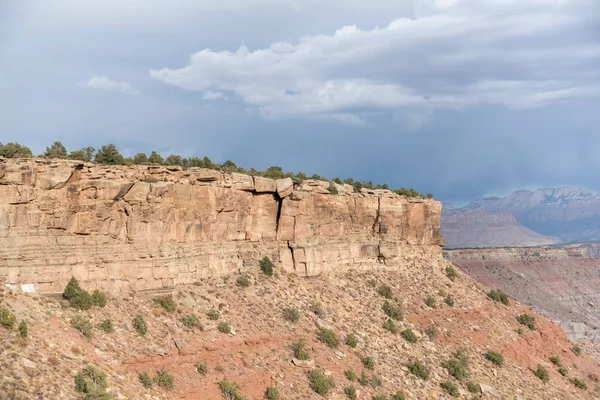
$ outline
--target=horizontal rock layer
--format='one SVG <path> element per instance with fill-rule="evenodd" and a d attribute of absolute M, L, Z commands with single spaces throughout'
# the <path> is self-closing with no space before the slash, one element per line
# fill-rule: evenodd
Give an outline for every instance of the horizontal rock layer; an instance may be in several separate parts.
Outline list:
<path fill-rule="evenodd" d="M 261 258 L 268 255 L 280 269 L 304 275 L 340 270 L 409 265 L 419 259 L 440 259 L 443 242 L 440 230 L 441 204 L 435 201 L 402 197 L 385 190 L 354 192 L 346 186 L 337 185 L 339 195 L 330 195 L 328 182 L 308 180 L 295 185 L 288 179 L 276 180 L 204 169 L 154 166 L 103 166 L 63 160 L 23 159 L 0 160 L 0 281 L 10 284 L 31 285 L 40 292 L 61 292 L 71 275 L 82 280 L 87 287 L 114 291 L 156 289 L 183 283 L 193 283 L 204 277 L 234 272 L 256 267 Z"/>

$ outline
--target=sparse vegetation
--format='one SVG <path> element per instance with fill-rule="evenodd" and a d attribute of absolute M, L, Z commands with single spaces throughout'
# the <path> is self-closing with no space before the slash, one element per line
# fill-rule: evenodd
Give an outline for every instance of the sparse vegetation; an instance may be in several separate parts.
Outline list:
<path fill-rule="evenodd" d="M 545 383 L 549 381 L 550 377 L 549 378 L 549 374 L 546 368 L 540 364 L 539 363 L 535 372 L 534 372 L 537 377 Z"/>
<path fill-rule="evenodd" d="M 356 348 L 358 343 L 358 340 L 355 334 L 351 333 L 347 335 L 345 343 L 350 347 L 352 348 Z"/>
<path fill-rule="evenodd" d="M 304 347 L 305 346 L 304 342 L 301 339 L 298 343 L 293 345 L 294 355 L 295 358 L 299 360 L 307 360 L 309 359 L 309 355 L 307 351 L 306 351 Z"/>
<path fill-rule="evenodd" d="M 580 389 L 587 390 L 587 384 L 583 381 L 577 378 L 574 377 L 570 379 L 570 382 L 575 386 Z"/>
<path fill-rule="evenodd" d="M 408 328 L 402 332 L 401 335 L 405 340 L 411 343 L 416 343 L 418 339 L 415 333 L 409 328 Z"/>
<path fill-rule="evenodd" d="M 432 325 L 425 328 L 424 333 L 431 339 L 435 339 L 439 334 L 439 329 L 435 326 Z"/>
<path fill-rule="evenodd" d="M 462 381 L 469 377 L 468 366 L 468 362 L 466 359 L 452 358 L 443 363 L 443 366 L 447 369 L 449 374 L 457 380 Z"/>
<path fill-rule="evenodd" d="M 227 334 L 231 333 L 231 329 L 232 331 L 230 324 L 226 322 L 220 322 L 217 327 L 220 332 Z"/>
<path fill-rule="evenodd" d="M 372 400 L 388 400 L 387 396 L 386 396 L 382 394 L 372 395 Z"/>
<path fill-rule="evenodd" d="M 567 376 L 568 374 L 568 370 L 566 368 L 562 367 L 561 366 L 558 370 L 559 373 L 563 376 Z"/>
<path fill-rule="evenodd" d="M 452 266 L 448 266 L 445 271 L 447 276 L 451 281 L 455 281 L 458 275 L 456 269 Z"/>
<path fill-rule="evenodd" d="M 312 370 L 308 372 L 309 385 L 312 390 L 318 394 L 323 396 L 328 394 L 329 391 L 335 387 L 335 382 L 331 376 L 326 376 L 324 371 L 318 368 Z"/>
<path fill-rule="evenodd" d="M 107 298 L 105 294 L 99 290 L 95 290 L 92 294 L 92 299 L 93 305 L 103 308 L 107 303 Z"/>
<path fill-rule="evenodd" d="M 402 392 L 397 392 L 391 396 L 390 400 L 405 400 L 407 399 L 405 394 Z"/>
<path fill-rule="evenodd" d="M 75 383 L 75 390 L 84 395 L 83 398 L 87 400 L 107 400 L 112 398 L 111 394 L 106 392 L 108 385 L 106 379 L 106 374 L 96 367 L 92 365 L 87 365 L 82 371 L 76 374 L 74 379 Z"/>
<path fill-rule="evenodd" d="M 325 328 L 320 328 L 318 332 L 317 337 L 321 342 L 325 343 L 328 347 L 332 348 L 336 348 L 338 347 L 340 342 L 337 336 L 333 330 Z"/>
<path fill-rule="evenodd" d="M 12 330 L 14 327 L 16 321 L 16 317 L 14 313 L 13 313 L 8 309 L 4 308 L 0 308 L 0 325 L 2 325 L 5 329 Z"/>
<path fill-rule="evenodd" d="M 174 312 L 176 309 L 176 304 L 174 300 L 171 295 L 165 295 L 167 296 L 162 296 L 154 299 L 154 302 L 161 306 L 165 311 L 170 312 Z"/>
<path fill-rule="evenodd" d="M 431 308 L 436 308 L 437 304 L 437 301 L 435 297 L 431 295 L 428 295 L 425 301 L 426 305 Z"/>
<path fill-rule="evenodd" d="M 105 320 L 97 325 L 98 329 L 99 329 L 106 333 L 110 333 L 114 332 L 114 327 L 111 319 L 105 319 Z"/>
<path fill-rule="evenodd" d="M 344 393 L 346 396 L 348 398 L 352 400 L 357 400 L 357 396 L 356 389 L 354 386 L 348 386 L 344 388 Z"/>
<path fill-rule="evenodd" d="M 403 315 L 401 309 L 393 304 L 386 300 L 383 304 L 382 309 L 387 316 L 395 320 L 400 321 L 403 319 Z"/>
<path fill-rule="evenodd" d="M 270 400 L 279 400 L 281 397 L 279 391 L 275 386 L 272 385 L 268 387 L 265 394 L 265 399 Z"/>
<path fill-rule="evenodd" d="M 65 288 L 63 294 L 63 298 L 66 299 L 71 307 L 82 310 L 89 310 L 94 304 L 94 300 L 92 296 L 86 291 L 81 288 L 79 283 L 76 278 L 72 277 Z"/>
<path fill-rule="evenodd" d="M 549 359 L 552 363 L 553 364 L 560 367 L 561 365 L 561 361 L 559 356 L 555 355 L 556 356 L 551 356 Z"/>
<path fill-rule="evenodd" d="M 521 324 L 526 326 L 531 330 L 535 330 L 535 318 L 527 314 L 522 314 L 518 316 L 517 321 Z"/>
<path fill-rule="evenodd" d="M 362 362 L 364 367 L 369 370 L 374 370 L 375 366 L 375 363 L 373 358 L 369 356 L 368 356 L 361 359 Z"/>
<path fill-rule="evenodd" d="M 173 375 L 168 373 L 165 369 L 162 369 L 158 371 L 153 380 L 158 386 L 167 389 L 173 389 L 174 387 L 174 377 Z"/>
<path fill-rule="evenodd" d="M 244 397 L 240 394 L 241 388 L 237 383 L 233 382 L 229 382 L 225 380 L 220 380 L 218 384 L 221 391 L 224 399 L 229 400 L 244 400 Z"/>
<path fill-rule="evenodd" d="M 132 321 L 132 325 L 136 332 L 142 336 L 145 336 L 148 330 L 148 327 L 146 322 L 142 315 L 137 315 Z"/>
<path fill-rule="evenodd" d="M 189 329 L 197 328 L 198 329 L 202 331 L 204 328 L 199 318 L 196 314 L 192 313 L 191 313 L 179 319 L 179 320 L 183 326 Z"/>
<path fill-rule="evenodd" d="M 582 351 L 580 347 L 581 346 L 575 345 L 574 345 L 572 349 L 573 353 L 578 356 L 580 355 Z"/>
<path fill-rule="evenodd" d="M 300 314 L 298 310 L 292 307 L 287 307 L 283 309 L 283 316 L 286 321 L 295 322 L 293 323 L 298 322 L 300 318 Z"/>
<path fill-rule="evenodd" d="M 398 333 L 399 329 L 395 322 L 391 319 L 387 318 L 383 323 L 383 328 L 389 331 L 394 334 Z"/>
<path fill-rule="evenodd" d="M 196 370 L 200 375 L 205 376 L 207 375 L 208 371 L 208 365 L 206 360 L 201 360 L 196 363 Z"/>
<path fill-rule="evenodd" d="M 378 288 L 378 293 L 382 296 L 388 299 L 392 299 L 393 294 L 391 286 L 383 284 Z"/>
<path fill-rule="evenodd" d="M 244 275 L 237 277 L 236 284 L 240 287 L 241 287 L 245 288 L 250 286 L 250 282 L 249 278 L 245 275 Z"/>
<path fill-rule="evenodd" d="M 504 364 L 504 360 L 503 356 L 499 353 L 490 350 L 486 353 L 485 357 L 490 361 L 497 366 L 501 366 Z"/>
<path fill-rule="evenodd" d="M 455 301 L 454 300 L 451 296 L 452 295 L 449 295 L 444 298 L 444 303 L 451 307 L 453 307 L 455 305 Z"/>
<path fill-rule="evenodd" d="M 347 378 L 351 381 L 353 382 L 356 381 L 357 377 L 356 372 L 355 374 L 354 370 L 350 369 L 351 370 L 346 370 L 344 373 Z"/>
<path fill-rule="evenodd" d="M 362 371 L 360 377 L 358 377 L 358 381 L 361 386 L 368 386 L 370 383 L 370 381 L 368 377 L 365 372 L 366 371 Z"/>
<path fill-rule="evenodd" d="M 71 319 L 70 324 L 73 328 L 79 331 L 82 335 L 88 339 L 93 339 L 93 331 L 92 333 L 93 326 L 90 320 L 80 315 L 77 315 Z"/>
<path fill-rule="evenodd" d="M 467 384 L 467 390 L 472 393 L 477 393 L 475 394 L 481 393 L 481 389 L 480 385 L 475 383 L 471 381 L 470 380 Z"/>
<path fill-rule="evenodd" d="M 440 387 L 449 395 L 453 397 L 460 397 L 460 392 L 458 388 L 453 382 L 449 381 L 445 381 L 440 383 Z"/>
<path fill-rule="evenodd" d="M 505 305 L 509 305 L 509 299 L 508 297 L 502 290 L 498 289 L 493 289 L 489 292 L 488 296 L 497 302 L 500 302 Z"/>
<path fill-rule="evenodd" d="M 261 260 L 260 261 L 260 268 L 263 273 L 268 276 L 272 276 L 273 274 L 273 269 L 274 267 L 272 262 L 268 256 L 266 256 Z"/>
<path fill-rule="evenodd" d="M 311 303 L 310 310 L 312 312 L 319 317 L 323 318 L 326 316 L 326 312 L 325 310 L 320 303 L 316 302 L 312 304 Z"/>
<path fill-rule="evenodd" d="M 152 387 L 153 386 L 153 382 L 148 372 L 144 371 L 143 372 L 139 374 L 139 378 L 144 388 L 148 389 Z"/>
<path fill-rule="evenodd" d="M 419 359 L 415 359 L 415 360 L 407 364 L 407 366 L 412 374 L 424 380 L 427 380 L 430 376 L 430 371 Z"/>
<path fill-rule="evenodd" d="M 207 317 L 211 320 L 215 321 L 219 319 L 220 317 L 220 313 L 217 309 L 211 308 L 207 313 Z"/>
<path fill-rule="evenodd" d="M 22 320 L 19 325 L 18 328 L 19 336 L 23 339 L 27 339 L 28 337 L 28 325 L 25 320 Z"/>

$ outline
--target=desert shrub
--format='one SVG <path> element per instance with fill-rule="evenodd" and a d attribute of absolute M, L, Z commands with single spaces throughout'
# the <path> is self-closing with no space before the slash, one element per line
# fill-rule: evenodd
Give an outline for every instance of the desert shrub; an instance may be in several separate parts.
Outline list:
<path fill-rule="evenodd" d="M 106 333 L 110 333 L 114 332 L 114 327 L 112 321 L 109 319 L 105 319 L 105 320 L 97 325 L 98 328 Z"/>
<path fill-rule="evenodd" d="M 327 346 L 331 348 L 335 348 L 339 346 L 339 342 L 340 342 L 337 336 L 333 330 L 325 328 L 320 328 L 317 334 L 317 338 L 322 342 L 326 344 Z"/>
<path fill-rule="evenodd" d="M 198 328 L 199 330 L 203 330 L 204 328 L 198 316 L 193 313 L 192 313 L 183 317 L 179 320 L 182 324 L 185 327 L 189 329 Z"/>
<path fill-rule="evenodd" d="M 561 365 L 561 361 L 559 356 L 551 356 L 549 359 L 552 363 L 553 364 L 560 367 Z"/>
<path fill-rule="evenodd" d="M 394 334 L 396 334 L 399 330 L 399 329 L 395 322 L 391 319 L 386 319 L 383 323 L 382 327 L 387 330 Z"/>
<path fill-rule="evenodd" d="M 9 330 L 12 330 L 16 321 L 16 317 L 14 313 L 13 313 L 9 310 L 5 308 L 0 308 L 0 325 Z"/>
<path fill-rule="evenodd" d="M 425 328 L 424 333 L 431 339 L 432 339 L 436 338 L 439 334 L 439 329 L 436 327 L 432 325 Z"/>
<path fill-rule="evenodd" d="M 448 306 L 453 307 L 455 304 L 455 302 L 453 298 L 449 295 L 448 296 L 444 298 L 444 304 L 445 302 Z"/>
<path fill-rule="evenodd" d="M 401 335 L 404 339 L 411 343 L 416 343 L 418 339 L 415 333 L 409 328 L 408 328 L 402 332 Z"/>
<path fill-rule="evenodd" d="M 382 284 L 378 289 L 378 293 L 382 296 L 388 299 L 391 299 L 393 294 L 392 292 L 392 288 L 388 285 Z"/>
<path fill-rule="evenodd" d="M 326 376 L 323 370 L 319 369 L 313 369 L 307 373 L 309 381 L 309 385 L 312 390 L 318 394 L 323 396 L 328 394 L 329 390 L 333 389 L 335 386 L 335 382 L 331 376 Z"/>
<path fill-rule="evenodd" d="M 203 376 L 206 376 L 208 372 L 208 365 L 206 360 L 201 360 L 196 363 L 196 371 Z"/>
<path fill-rule="evenodd" d="M 424 380 L 427 380 L 430 376 L 430 371 L 419 359 L 415 359 L 415 360 L 407 364 L 407 366 L 412 374 Z"/>
<path fill-rule="evenodd" d="M 524 331 L 520 326 L 517 330 L 517 334 L 521 335 L 525 332 Z"/>
<path fill-rule="evenodd" d="M 518 316 L 517 321 L 521 324 L 526 326 L 531 330 L 535 330 L 535 318 L 527 314 L 522 314 Z"/>
<path fill-rule="evenodd" d="M 544 383 L 548 382 L 550 378 L 549 375 L 549 374 L 546 368 L 540 364 L 539 363 L 535 372 L 534 372 L 537 377 L 541 379 Z"/>
<path fill-rule="evenodd" d="M 273 269 L 274 267 L 272 261 L 268 258 L 270 257 L 265 256 L 261 261 L 260 259 L 260 268 L 263 273 L 268 276 L 272 276 L 273 274 Z"/>
<path fill-rule="evenodd" d="M 312 312 L 319 317 L 323 318 L 326 316 L 326 312 L 320 303 L 316 302 L 310 306 L 310 311 Z"/>
<path fill-rule="evenodd" d="M 299 321 L 300 317 L 300 314 L 298 310 L 294 308 L 290 307 L 285 307 L 282 312 L 284 319 L 291 322 L 295 322 Z"/>
<path fill-rule="evenodd" d="M 176 304 L 171 295 L 165 295 L 167 296 L 162 296 L 154 299 L 154 302 L 158 304 L 164 309 L 168 312 L 174 312 L 176 308 Z"/>
<path fill-rule="evenodd" d="M 225 322 L 220 322 L 217 327 L 220 332 L 227 334 L 231 332 L 231 327 L 229 323 Z"/>
<path fill-rule="evenodd" d="M 94 299 L 92 295 L 91 295 L 80 287 L 78 280 L 72 277 L 63 292 L 63 298 L 66 299 L 71 307 L 82 310 L 89 310 L 94 304 Z"/>
<path fill-rule="evenodd" d="M 356 389 L 354 386 L 348 386 L 344 388 L 344 393 L 346 396 L 348 398 L 352 400 L 357 400 L 357 396 Z"/>
<path fill-rule="evenodd" d="M 568 372 L 568 370 L 566 368 L 562 367 L 561 366 L 558 370 L 559 373 L 563 376 L 567 376 Z"/>
<path fill-rule="evenodd" d="M 375 363 L 372 357 L 369 356 L 362 358 L 362 360 L 361 360 L 365 368 L 369 370 L 374 370 L 375 366 Z"/>
<path fill-rule="evenodd" d="M 221 391 L 224 399 L 229 400 L 244 400 L 244 396 L 240 393 L 241 389 L 237 383 L 233 382 L 229 382 L 225 380 L 220 380 L 218 384 Z"/>
<path fill-rule="evenodd" d="M 400 321 L 403 319 L 403 315 L 401 309 L 393 304 L 386 300 L 383 304 L 382 309 L 387 316 L 395 320 Z"/>
<path fill-rule="evenodd" d="M 509 299 L 508 297 L 502 290 L 498 289 L 492 289 L 488 294 L 488 296 L 497 302 L 500 302 L 505 305 L 509 305 Z"/>
<path fill-rule="evenodd" d="M 485 357 L 490 361 L 497 366 L 502 366 L 504 362 L 503 356 L 499 353 L 490 350 L 486 353 Z"/>
<path fill-rule="evenodd" d="M 370 380 L 369 379 L 365 372 L 366 371 L 362 371 L 360 377 L 358 377 L 358 382 L 359 382 L 361 386 L 367 386 L 370 384 Z"/>
<path fill-rule="evenodd" d="M 578 388 L 585 390 L 587 389 L 587 386 L 585 382 L 577 378 L 572 378 L 571 377 L 570 382 Z"/>
<path fill-rule="evenodd" d="M 451 376 L 460 381 L 461 381 L 469 377 L 468 368 L 466 364 L 457 358 L 453 358 L 446 361 L 443 365 L 448 371 Z"/>
<path fill-rule="evenodd" d="M 347 378 L 351 381 L 355 381 L 357 378 L 357 376 L 353 369 L 349 369 L 351 370 L 346 370 L 344 373 Z"/>
<path fill-rule="evenodd" d="M 391 396 L 390 400 L 406 400 L 406 396 L 404 392 L 397 392 Z"/>
<path fill-rule="evenodd" d="M 367 281 L 368 285 L 374 288 L 377 286 L 377 281 L 375 279 L 371 279 Z"/>
<path fill-rule="evenodd" d="M 347 335 L 345 343 L 350 347 L 352 348 L 356 348 L 358 343 L 358 340 L 355 334 L 351 333 Z"/>
<path fill-rule="evenodd" d="M 211 320 L 218 320 L 220 317 L 220 312 L 217 310 L 213 308 L 207 312 L 207 317 Z"/>
<path fill-rule="evenodd" d="M 82 335 L 88 339 L 93 338 L 93 331 L 92 333 L 93 326 L 89 319 L 79 315 L 76 315 L 70 322 L 71 327 L 79 331 Z"/>
<path fill-rule="evenodd" d="M 428 295 L 425 301 L 426 305 L 432 308 L 436 308 L 437 304 L 437 301 L 435 297 L 431 295 Z"/>
<path fill-rule="evenodd" d="M 158 371 L 153 380 L 159 386 L 166 389 L 173 389 L 174 387 L 174 377 L 173 375 L 168 373 L 165 369 L 162 369 Z"/>
<path fill-rule="evenodd" d="M 455 384 L 450 381 L 440 382 L 440 387 L 447 393 L 451 396 L 454 397 L 460 397 L 460 392 L 458 388 Z"/>
<path fill-rule="evenodd" d="M 475 384 L 474 382 L 470 381 L 467 384 L 467 390 L 472 393 L 481 393 L 481 388 L 479 384 Z"/>
<path fill-rule="evenodd" d="M 148 372 L 144 371 L 143 372 L 139 374 L 139 378 L 144 388 L 151 388 L 153 384 L 153 382 Z"/>
<path fill-rule="evenodd" d="M 337 195 L 338 193 L 338 191 L 336 187 L 332 184 L 331 183 L 328 189 L 329 193 L 333 195 Z"/>
<path fill-rule="evenodd" d="M 76 374 L 74 379 L 75 383 L 75 390 L 80 393 L 84 394 L 83 399 L 96 400 L 105 400 L 112 399 L 112 395 L 106 392 L 108 385 L 106 379 L 106 374 L 96 367 L 92 365 L 87 365 L 82 371 Z"/>
<path fill-rule="evenodd" d="M 377 394 L 379 395 L 374 395 L 372 396 L 372 400 L 388 400 L 387 396 L 386 396 L 382 394 Z"/>
<path fill-rule="evenodd" d="M 574 345 L 572 349 L 573 353 L 578 356 L 580 355 L 582 351 L 580 347 L 578 345 Z"/>
<path fill-rule="evenodd" d="M 236 284 L 241 287 L 245 288 L 250 286 L 250 282 L 249 278 L 245 275 L 241 275 L 243 276 L 238 277 L 236 281 Z"/>
<path fill-rule="evenodd" d="M 370 382 L 371 386 L 375 388 L 378 387 L 382 386 L 382 382 L 381 379 L 374 375 L 371 378 Z"/>
<path fill-rule="evenodd" d="M 28 337 L 28 325 L 25 320 L 22 320 L 19 325 L 18 328 L 19 336 L 23 339 L 27 339 Z"/>
<path fill-rule="evenodd" d="M 448 266 L 445 271 L 447 276 L 451 281 L 455 281 L 455 280 L 457 277 L 457 273 L 456 269 L 452 266 Z"/>
<path fill-rule="evenodd" d="M 279 391 L 275 386 L 272 385 L 268 387 L 265 394 L 265 399 L 270 400 L 279 400 L 281 397 Z"/>
<path fill-rule="evenodd" d="M 96 289 L 92 294 L 92 301 L 93 305 L 103 308 L 107 303 L 107 298 L 105 294 L 99 290 Z"/>
<path fill-rule="evenodd" d="M 147 333 L 148 329 L 147 323 L 146 322 L 142 315 L 137 315 L 132 321 L 132 325 L 136 332 L 142 336 L 143 336 Z"/>
<path fill-rule="evenodd" d="M 309 355 L 307 351 L 306 351 L 304 347 L 305 346 L 304 342 L 301 339 L 298 343 L 293 345 L 294 355 L 295 358 L 299 360 L 307 360 L 309 359 Z"/>

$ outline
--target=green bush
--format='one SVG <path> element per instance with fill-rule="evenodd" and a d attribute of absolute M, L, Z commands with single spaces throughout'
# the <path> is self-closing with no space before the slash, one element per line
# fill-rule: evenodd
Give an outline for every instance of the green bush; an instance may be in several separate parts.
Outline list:
<path fill-rule="evenodd" d="M 75 383 L 75 390 L 80 393 L 84 394 L 84 399 L 105 400 L 112 399 L 112 395 L 106 392 L 108 385 L 106 379 L 106 374 L 96 367 L 92 365 L 87 365 L 82 371 L 76 374 L 74 379 Z"/>
<path fill-rule="evenodd" d="M 430 371 L 419 359 L 415 359 L 415 360 L 407 364 L 407 366 L 412 374 L 424 380 L 427 380 L 430 376 Z"/>
<path fill-rule="evenodd" d="M 243 276 L 238 277 L 236 281 L 236 284 L 241 287 L 245 288 L 250 286 L 250 282 L 249 278 L 245 275 L 241 275 Z"/>
<path fill-rule="evenodd" d="M 279 391 L 275 386 L 272 385 L 268 387 L 265 394 L 265 398 L 268 400 L 279 400 L 281 397 Z"/>
<path fill-rule="evenodd" d="M 549 359 L 552 363 L 553 364 L 560 367 L 561 366 L 561 362 L 560 357 L 555 355 L 556 356 L 551 356 Z"/>
<path fill-rule="evenodd" d="M 402 332 L 401 335 L 405 340 L 411 343 L 416 343 L 418 339 L 415 333 L 409 328 L 408 328 Z"/>
<path fill-rule="evenodd" d="M 220 332 L 227 334 L 231 333 L 231 327 L 229 323 L 225 322 L 220 322 L 217 327 Z"/>
<path fill-rule="evenodd" d="M 392 304 L 388 301 L 386 300 L 383 304 L 382 309 L 387 316 L 395 320 L 400 321 L 403 319 L 403 315 L 401 309 L 398 307 Z"/>
<path fill-rule="evenodd" d="M 457 273 L 456 269 L 452 266 L 448 266 L 445 271 L 447 276 L 451 281 L 455 281 L 455 278 L 456 280 L 458 274 Z"/>
<path fill-rule="evenodd" d="M 220 317 L 220 312 L 217 310 L 213 308 L 207 312 L 207 317 L 211 320 L 217 321 Z"/>
<path fill-rule="evenodd" d="M 537 377 L 541 379 L 544 383 L 548 382 L 550 378 L 547 369 L 540 364 L 539 363 L 535 372 L 534 372 Z"/>
<path fill-rule="evenodd" d="M 347 335 L 345 343 L 350 347 L 352 348 L 356 348 L 358 343 L 358 340 L 355 334 L 351 333 Z"/>
<path fill-rule="evenodd" d="M 196 371 L 203 376 L 206 376 L 208 372 L 208 365 L 206 360 L 201 360 L 196 363 Z"/>
<path fill-rule="evenodd" d="M 351 381 L 354 382 L 357 378 L 357 376 L 355 372 L 351 369 L 350 370 L 346 370 L 344 373 L 347 378 Z"/>
<path fill-rule="evenodd" d="M 503 356 L 499 353 L 490 350 L 486 353 L 485 357 L 490 361 L 497 366 L 501 366 L 505 363 L 504 362 Z"/>
<path fill-rule="evenodd" d="M 578 388 L 585 390 L 587 389 L 587 386 L 585 382 L 577 378 L 572 378 L 571 377 L 570 382 Z"/>
<path fill-rule="evenodd" d="M 146 322 L 142 315 L 137 315 L 132 321 L 132 325 L 136 332 L 142 336 L 143 336 L 147 333 L 148 329 L 147 323 Z"/>
<path fill-rule="evenodd" d="M 369 356 L 367 357 L 362 358 L 362 362 L 364 367 L 369 370 L 374 370 L 375 366 L 375 363 L 372 357 Z"/>
<path fill-rule="evenodd" d="M 308 352 L 304 349 L 305 345 L 304 343 L 301 339 L 297 344 L 292 345 L 294 352 L 294 357 L 299 360 L 309 360 L 309 356 Z"/>
<path fill-rule="evenodd" d="M 332 348 L 336 348 L 338 347 L 340 342 L 337 336 L 333 330 L 325 328 L 320 328 L 317 334 L 317 338 L 322 342 L 326 344 L 328 347 Z"/>
<path fill-rule="evenodd" d="M 16 317 L 14 313 L 13 313 L 9 310 L 5 308 L 0 308 L 0 325 L 9 330 L 13 329 L 16 321 Z"/>
<path fill-rule="evenodd" d="M 386 319 L 383 323 L 382 327 L 387 330 L 394 334 L 396 334 L 399 330 L 399 329 L 395 322 L 391 319 Z"/>
<path fill-rule="evenodd" d="M 237 383 L 233 382 L 231 383 L 225 380 L 220 380 L 218 384 L 221 391 L 224 399 L 231 400 L 245 400 L 244 396 L 240 393 L 241 389 Z"/>
<path fill-rule="evenodd" d="M 63 298 L 66 299 L 71 307 L 82 310 L 89 310 L 94 304 L 94 299 L 92 295 L 88 292 L 84 290 L 80 287 L 79 282 L 73 276 L 65 288 L 63 294 Z"/>
<path fill-rule="evenodd" d="M 370 383 L 373 388 L 379 387 L 382 386 L 382 382 L 377 376 L 373 375 L 372 375 Z"/>
<path fill-rule="evenodd" d="M 309 385 L 312 390 L 318 394 L 323 396 L 329 393 L 329 391 L 335 387 L 335 382 L 331 376 L 326 376 L 323 370 L 317 369 L 313 369 L 307 373 L 309 381 Z"/>
<path fill-rule="evenodd" d="M 89 319 L 79 315 L 77 315 L 70 321 L 70 325 L 81 333 L 88 339 L 93 339 L 93 331 L 92 333 L 93 326 Z"/>
<path fill-rule="evenodd" d="M 99 290 L 95 290 L 92 294 L 92 301 L 93 305 L 103 308 L 107 303 L 107 298 L 105 294 Z"/>
<path fill-rule="evenodd" d="M 444 298 L 444 301 L 448 306 L 453 307 L 455 304 L 455 302 L 453 298 L 449 295 L 448 296 Z"/>
<path fill-rule="evenodd" d="M 407 399 L 405 393 L 401 392 L 396 392 L 396 393 L 392 395 L 390 400 L 405 400 Z"/>
<path fill-rule="evenodd" d="M 382 296 L 388 299 L 391 299 L 393 295 L 392 290 L 392 288 L 388 285 L 382 284 L 378 289 L 378 293 Z"/>
<path fill-rule="evenodd" d="M 358 382 L 359 382 L 361 386 L 366 386 L 370 384 L 370 381 L 368 377 L 365 372 L 366 371 L 362 371 L 360 377 L 358 378 Z"/>
<path fill-rule="evenodd" d="M 374 395 L 372 396 L 372 400 L 388 400 L 387 396 L 380 394 L 376 395 Z"/>
<path fill-rule="evenodd" d="M 522 328 L 520 326 L 517 330 L 517 334 L 520 335 L 522 335 L 524 332 Z"/>
<path fill-rule="evenodd" d="M 508 297 L 502 290 L 498 289 L 493 289 L 489 292 L 488 296 L 497 302 L 500 302 L 505 305 L 509 305 L 509 299 Z"/>
<path fill-rule="evenodd" d="M 98 328 L 106 333 L 110 333 L 114 332 L 114 327 L 112 321 L 109 319 L 105 319 L 103 322 L 97 325 Z"/>
<path fill-rule="evenodd" d="M 283 309 L 283 315 L 284 319 L 291 322 L 295 322 L 299 321 L 300 317 L 300 314 L 298 310 L 294 308 L 290 307 L 287 307 Z"/>
<path fill-rule="evenodd" d="M 167 389 L 173 389 L 174 387 L 174 377 L 173 375 L 168 373 L 165 369 L 162 369 L 158 371 L 153 380 L 158 386 Z"/>
<path fill-rule="evenodd" d="M 272 276 L 274 267 L 272 262 L 269 257 L 265 256 L 261 261 L 260 259 L 260 268 L 263 273 L 268 276 Z"/>
<path fill-rule="evenodd" d="M 439 334 L 439 329 L 435 326 L 432 325 L 425 328 L 424 333 L 431 339 L 432 339 L 436 338 Z"/>
<path fill-rule="evenodd" d="M 481 393 L 481 388 L 479 384 L 475 384 L 474 382 L 470 381 L 467 384 L 467 388 L 469 392 L 474 393 Z"/>
<path fill-rule="evenodd" d="M 573 353 L 578 356 L 580 355 L 582 351 L 580 347 L 578 345 L 574 345 L 572 349 Z"/>
<path fill-rule="evenodd" d="M 526 326 L 531 330 L 535 330 L 535 318 L 527 314 L 522 314 L 518 316 L 517 321 L 521 324 Z"/>
<path fill-rule="evenodd" d="M 176 310 L 176 304 L 171 295 L 165 295 L 167 296 L 162 296 L 154 299 L 154 302 L 158 304 L 164 309 L 168 312 L 172 312 Z"/>
<path fill-rule="evenodd" d="M 352 400 L 357 400 L 357 396 L 356 389 L 354 386 L 348 386 L 344 388 L 344 393 L 346 396 L 348 398 Z"/>
<path fill-rule="evenodd" d="M 192 313 L 183 317 L 179 320 L 185 328 L 191 329 L 196 328 L 202 331 L 204 328 L 199 318 L 199 317 Z"/>
<path fill-rule="evenodd" d="M 147 389 L 152 387 L 153 383 L 153 382 L 148 372 L 144 371 L 143 372 L 139 374 L 139 378 L 143 386 L 143 387 Z"/>
<path fill-rule="evenodd" d="M 458 388 L 455 384 L 450 381 L 440 382 L 440 387 L 447 393 L 451 396 L 454 397 L 460 397 L 460 392 Z"/>
<path fill-rule="evenodd" d="M 27 339 L 28 337 L 28 325 L 25 320 L 22 320 L 19 325 L 18 328 L 19 336 L 23 339 Z"/>
<path fill-rule="evenodd" d="M 430 307 L 431 308 L 436 308 L 437 304 L 437 301 L 435 297 L 431 295 L 428 295 L 425 301 L 426 305 Z"/>
<path fill-rule="evenodd" d="M 558 370 L 559 373 L 563 376 L 567 376 L 568 374 L 568 370 L 566 368 L 562 367 L 561 366 Z"/>
<path fill-rule="evenodd" d="M 468 367 L 463 361 L 453 358 L 446 361 L 443 365 L 448 371 L 451 376 L 460 381 L 461 381 L 469 377 Z"/>

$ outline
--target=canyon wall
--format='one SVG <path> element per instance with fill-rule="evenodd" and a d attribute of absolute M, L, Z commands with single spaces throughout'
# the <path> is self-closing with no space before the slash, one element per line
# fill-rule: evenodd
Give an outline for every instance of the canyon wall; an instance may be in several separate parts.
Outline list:
<path fill-rule="evenodd" d="M 289 178 L 277 180 L 205 169 L 156 166 L 108 166 L 65 160 L 28 159 L 0 159 L 0 282 L 45 293 L 60 293 L 72 275 L 84 282 L 87 288 L 101 288 L 108 291 L 157 289 L 183 283 L 194 283 L 205 277 L 256 268 L 261 257 L 268 256 L 283 270 L 307 276 L 347 269 L 395 268 L 414 265 L 421 260 L 439 261 L 444 242 L 440 232 L 441 204 L 437 201 L 402 197 L 385 190 L 364 190 L 355 194 L 349 186 L 334 184 L 339 194 L 330 195 L 328 182 L 308 180 L 296 185 Z"/>

